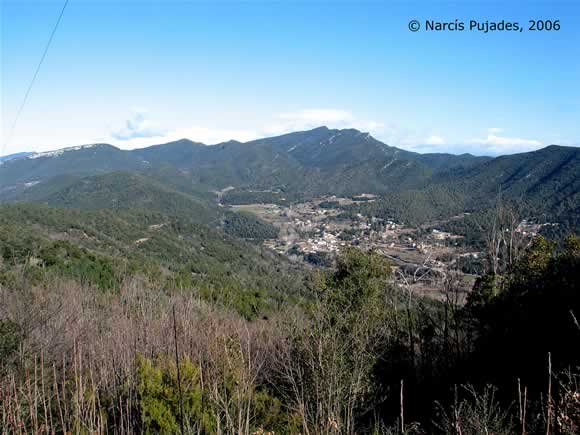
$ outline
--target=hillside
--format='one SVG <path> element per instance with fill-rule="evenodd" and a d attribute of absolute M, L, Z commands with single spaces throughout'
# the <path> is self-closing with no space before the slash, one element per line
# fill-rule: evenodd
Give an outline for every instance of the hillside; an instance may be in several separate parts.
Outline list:
<path fill-rule="evenodd" d="M 300 276 L 303 272 L 282 257 L 251 243 L 247 243 L 219 229 L 200 224 L 191 219 L 179 218 L 158 212 L 134 209 L 98 210 L 65 209 L 40 205 L 0 205 L 0 282 L 10 286 L 19 274 L 9 266 L 20 265 L 30 278 L 49 275 L 70 277 L 102 289 L 115 291 L 128 278 L 141 276 L 166 288 L 196 288 L 202 296 L 233 307 L 248 317 L 256 316 L 260 311 L 303 290 L 300 280 L 286 278 L 289 273 Z"/>
<path fill-rule="evenodd" d="M 463 185 L 468 190 L 484 194 L 497 192 L 500 188 L 503 193 L 511 196 L 530 195 L 556 202 L 580 192 L 580 152 L 579 148 L 552 145 L 537 151 L 499 157 L 483 162 L 482 164 L 459 170 L 449 176 L 444 180 L 451 183 Z"/>
<path fill-rule="evenodd" d="M 428 153 L 424 154 L 420 154 L 416 156 L 418 160 L 429 166 L 435 173 L 455 171 L 458 170 L 471 168 L 493 159 L 492 157 L 482 156 L 475 156 L 466 153 L 458 155 L 443 153 Z"/>
<path fill-rule="evenodd" d="M 500 195 L 505 198 L 521 202 L 533 213 L 544 215 L 548 221 L 565 223 L 572 228 L 578 228 L 580 221 L 580 153 L 580 148 L 551 145 L 537 151 L 506 156 L 501 156 L 468 169 L 463 169 L 443 178 L 442 182 L 449 186 L 455 186 L 467 194 L 473 204 L 478 204 L 482 207 L 488 206 Z"/>
<path fill-rule="evenodd" d="M 206 190 L 204 186 L 196 185 L 172 171 L 162 170 L 152 170 L 140 173 L 114 172 L 102 175 L 82 177 L 69 175 L 58 176 L 34 185 L 22 190 L 5 193 L 3 198 L 5 202 L 29 203 L 40 203 L 56 207 L 74 209 L 107 210 L 131 210 L 161 213 L 171 217 L 223 229 L 227 234 L 244 239 L 261 240 L 275 237 L 277 233 L 276 229 L 251 214 L 240 214 L 217 206 L 215 194 Z"/>
<path fill-rule="evenodd" d="M 43 197 L 38 195 L 36 201 L 59 207 L 93 209 L 126 209 L 133 208 L 153 211 L 157 211 L 176 216 L 187 216 L 196 222 L 205 223 L 210 223 L 216 219 L 218 213 L 216 204 L 210 202 L 211 198 L 199 197 L 174 190 L 158 181 L 138 173 L 113 172 L 108 174 L 92 176 L 76 179 L 73 183 Z M 34 186 L 29 190 L 39 190 L 41 185 Z"/>
<path fill-rule="evenodd" d="M 5 161 L 0 167 L 0 193 L 26 183 L 33 183 L 60 175 L 89 175 L 120 170 L 138 171 L 149 167 L 148 163 L 138 159 L 135 155 L 107 144 L 93 144 L 41 153 L 33 153 L 26 156 Z"/>

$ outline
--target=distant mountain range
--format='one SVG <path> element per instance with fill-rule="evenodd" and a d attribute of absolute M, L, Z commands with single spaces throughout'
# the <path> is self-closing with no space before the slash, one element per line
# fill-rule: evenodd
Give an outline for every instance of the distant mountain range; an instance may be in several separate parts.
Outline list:
<path fill-rule="evenodd" d="M 467 154 L 457 156 L 449 154 L 418 154 L 386 145 L 368 134 L 353 129 L 337 130 L 321 127 L 316 129 L 243 143 L 232 141 L 209 146 L 186 139 L 126 152 L 108 144 L 87 145 L 48 152 L 14 156 L 0 169 L 0 184 L 5 190 L 27 183 L 32 183 L 65 174 L 90 175 L 115 171 L 140 171 L 167 165 L 177 168 L 197 182 L 219 188 L 227 187 L 293 190 L 321 193 L 335 192 L 339 193 L 382 192 L 420 186 L 434 175 L 451 170 L 468 168 L 491 159 L 487 157 L 477 157 Z"/>
<path fill-rule="evenodd" d="M 170 208 L 186 195 L 195 205 L 196 212 L 210 220 L 207 203 L 209 193 L 231 187 L 228 195 L 241 194 L 259 197 L 267 191 L 291 198 L 300 198 L 323 194 L 350 195 L 369 193 L 388 195 L 403 192 L 451 191 L 453 195 L 441 197 L 456 202 L 460 196 L 470 208 L 484 207 L 501 192 L 507 198 L 524 198 L 541 213 L 571 214 L 578 212 L 580 196 L 580 148 L 552 145 L 537 151 L 494 158 L 446 154 L 418 154 L 384 144 L 366 133 L 353 129 L 338 129 L 319 128 L 244 143 L 232 141 L 210 146 L 185 139 L 131 151 L 121 150 L 109 144 L 95 144 L 42 153 L 14 156 L 0 164 L 0 201 L 34 201 L 67 206 L 138 203 L 144 194 L 159 207 Z M 123 170 L 126 175 L 102 176 Z M 146 208 L 148 203 L 144 200 L 139 205 Z"/>

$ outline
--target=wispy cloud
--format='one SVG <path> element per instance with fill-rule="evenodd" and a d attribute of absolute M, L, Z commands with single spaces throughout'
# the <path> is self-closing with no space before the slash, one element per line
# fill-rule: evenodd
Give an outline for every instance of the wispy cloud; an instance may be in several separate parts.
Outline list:
<path fill-rule="evenodd" d="M 214 144 L 234 139 L 241 141 L 246 141 L 258 138 L 259 134 L 255 131 L 238 129 L 231 129 L 215 128 L 196 125 L 182 127 L 171 129 L 164 129 L 159 126 L 157 122 L 149 119 L 149 112 L 143 108 L 138 110 L 133 110 L 130 118 L 124 122 L 123 126 L 114 130 L 110 133 L 108 138 L 102 138 L 102 141 L 109 142 L 123 149 L 128 149 L 144 147 L 173 141 L 186 138 L 190 140 L 207 144 Z"/>
<path fill-rule="evenodd" d="M 389 145 L 400 147 L 407 150 L 422 153 L 432 153 L 445 152 L 450 146 L 445 138 L 438 134 L 429 134 L 425 135 L 424 133 L 402 129 L 400 130 L 394 129 L 389 139 L 382 137 L 378 139 L 385 139 Z"/>
<path fill-rule="evenodd" d="M 197 126 L 181 128 L 169 131 L 165 134 L 160 136 L 146 137 L 136 137 L 129 139 L 112 139 L 108 141 L 114 145 L 124 149 L 138 148 L 165 143 L 182 139 L 189 139 L 195 142 L 200 142 L 209 145 L 215 144 L 232 140 L 237 140 L 243 142 L 248 141 L 262 137 L 262 136 L 254 131 L 248 130 L 222 129 Z"/>
<path fill-rule="evenodd" d="M 438 135 L 432 135 L 427 138 L 426 137 L 425 144 L 428 145 L 438 145 L 436 146 L 444 145 L 446 144 L 446 140 L 442 137 Z"/>
<path fill-rule="evenodd" d="M 142 138 L 161 137 L 167 133 L 161 129 L 153 122 L 147 119 L 147 110 L 134 110 L 130 118 L 125 121 L 124 126 L 115 130 L 111 133 L 112 138 L 123 141 L 138 138 Z"/>
<path fill-rule="evenodd" d="M 355 128 L 373 133 L 382 130 L 385 124 L 377 121 L 361 119 L 355 116 L 352 112 L 348 110 L 328 108 L 312 108 L 289 112 L 285 112 L 274 115 L 272 123 L 264 128 L 264 134 L 281 134 L 294 131 L 305 130 L 317 127 L 324 125 L 330 128 Z"/>
<path fill-rule="evenodd" d="M 467 143 L 471 145 L 476 145 L 482 151 L 492 154 L 506 154 L 522 152 L 534 150 L 542 147 L 543 143 L 539 140 L 522 138 L 503 135 L 504 129 L 496 128 L 489 128 L 487 132 L 487 137 L 468 140 Z"/>

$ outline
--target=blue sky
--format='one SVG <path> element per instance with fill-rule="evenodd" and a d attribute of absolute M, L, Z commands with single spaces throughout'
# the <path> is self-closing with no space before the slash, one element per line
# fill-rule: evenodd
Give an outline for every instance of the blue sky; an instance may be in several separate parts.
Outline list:
<path fill-rule="evenodd" d="M 532 150 L 554 143 L 580 145 L 580 2 L 576 1 L 246 1 L 70 1 L 26 105 L 10 138 L 9 130 L 64 1 L 1 0 L 1 105 L 2 139 L 0 155 L 22 151 L 40 151 L 87 143 L 108 142 L 124 148 L 140 147 L 182 137 L 209 143 L 232 139 L 245 140 L 324 125 L 340 128 L 353 127 L 366 131 L 389 144 L 416 151 L 463 152 L 492 155 Z M 527 29 L 528 19 L 560 19 L 559 32 L 409 32 L 407 23 L 411 20 L 464 21 L 517 21 Z"/>

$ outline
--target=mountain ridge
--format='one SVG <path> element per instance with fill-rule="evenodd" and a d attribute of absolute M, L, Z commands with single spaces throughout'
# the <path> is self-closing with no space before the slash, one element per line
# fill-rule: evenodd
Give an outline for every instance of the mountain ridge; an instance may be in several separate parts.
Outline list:
<path fill-rule="evenodd" d="M 495 155 L 477 155 L 467 152 L 457 154 L 449 152 L 428 152 L 424 153 L 406 150 L 402 148 L 389 145 L 375 138 L 367 132 L 360 131 L 356 129 L 330 129 L 325 126 L 308 130 L 286 133 L 281 135 L 262 138 L 244 142 L 232 139 L 227 141 L 209 144 L 192 140 L 188 138 L 182 138 L 177 140 L 126 150 L 112 144 L 104 142 L 83 144 L 39 152 L 21 152 L 0 156 L 0 161 L 28 159 L 35 159 L 43 157 L 53 157 L 68 151 L 77 151 L 83 149 L 98 147 L 108 147 L 123 152 L 140 154 L 163 148 L 167 149 L 180 146 L 192 146 L 197 148 L 202 147 L 207 148 L 234 145 L 249 145 L 257 143 L 266 143 L 278 139 L 286 138 L 295 135 L 315 132 L 321 130 L 325 130 L 329 132 L 354 132 L 359 135 L 366 137 L 381 144 L 387 148 L 409 155 L 418 156 L 423 159 L 431 157 L 469 158 L 484 159 L 494 159 L 502 157 L 533 153 L 545 150 L 564 149 L 579 150 L 579 147 L 569 145 L 551 144 L 535 150 L 516 153 Z"/>
<path fill-rule="evenodd" d="M 66 195 L 67 183 L 78 183 L 71 192 L 75 204 L 80 204 L 78 192 L 92 189 L 99 178 L 81 181 L 87 177 L 96 177 L 120 171 L 144 175 L 142 190 L 156 191 L 155 197 L 163 197 L 160 190 L 179 191 L 198 196 L 203 192 L 219 191 L 232 187 L 225 196 L 245 192 L 246 200 L 267 201 L 267 192 L 284 194 L 277 196 L 297 199 L 323 195 L 351 196 L 363 193 L 382 195 L 404 192 L 423 192 L 435 188 L 437 192 L 455 192 L 448 196 L 451 202 L 460 194 L 467 206 L 482 207 L 490 204 L 500 191 L 508 199 L 526 198 L 541 213 L 558 210 L 558 216 L 576 210 L 580 195 L 580 148 L 553 145 L 534 151 L 491 158 L 466 154 L 431 153 L 421 154 L 390 146 L 357 129 L 332 129 L 320 127 L 310 130 L 290 133 L 246 142 L 230 141 L 209 145 L 184 139 L 133 150 L 123 150 L 108 144 L 92 144 L 25 156 L 5 161 L 0 167 L 0 202 L 29 201 L 54 201 L 54 195 Z M 129 189 L 132 182 L 115 181 L 113 185 L 120 189 Z M 92 192 L 98 198 L 108 198 L 101 192 Z M 399 198 L 402 204 L 408 195 Z"/>
<path fill-rule="evenodd" d="M 140 171 L 159 165 L 171 165 L 192 175 L 196 182 L 222 188 L 232 184 L 247 188 L 252 187 L 299 190 L 315 190 L 320 193 L 327 191 L 323 186 L 326 180 L 343 192 L 354 193 L 358 190 L 384 191 L 393 190 L 392 185 L 398 183 L 417 187 L 428 177 L 451 161 L 475 161 L 476 157 L 444 155 L 418 157 L 420 154 L 392 147 L 377 140 L 369 134 L 353 129 L 330 129 L 325 126 L 310 130 L 290 133 L 246 142 L 230 141 L 209 145 L 184 139 L 133 150 L 122 150 L 109 144 L 92 144 L 24 156 L 5 163 L 0 171 L 0 187 L 40 181 L 61 174 L 90 175 L 118 170 Z M 341 180 L 353 180 L 361 187 L 352 189 Z"/>

